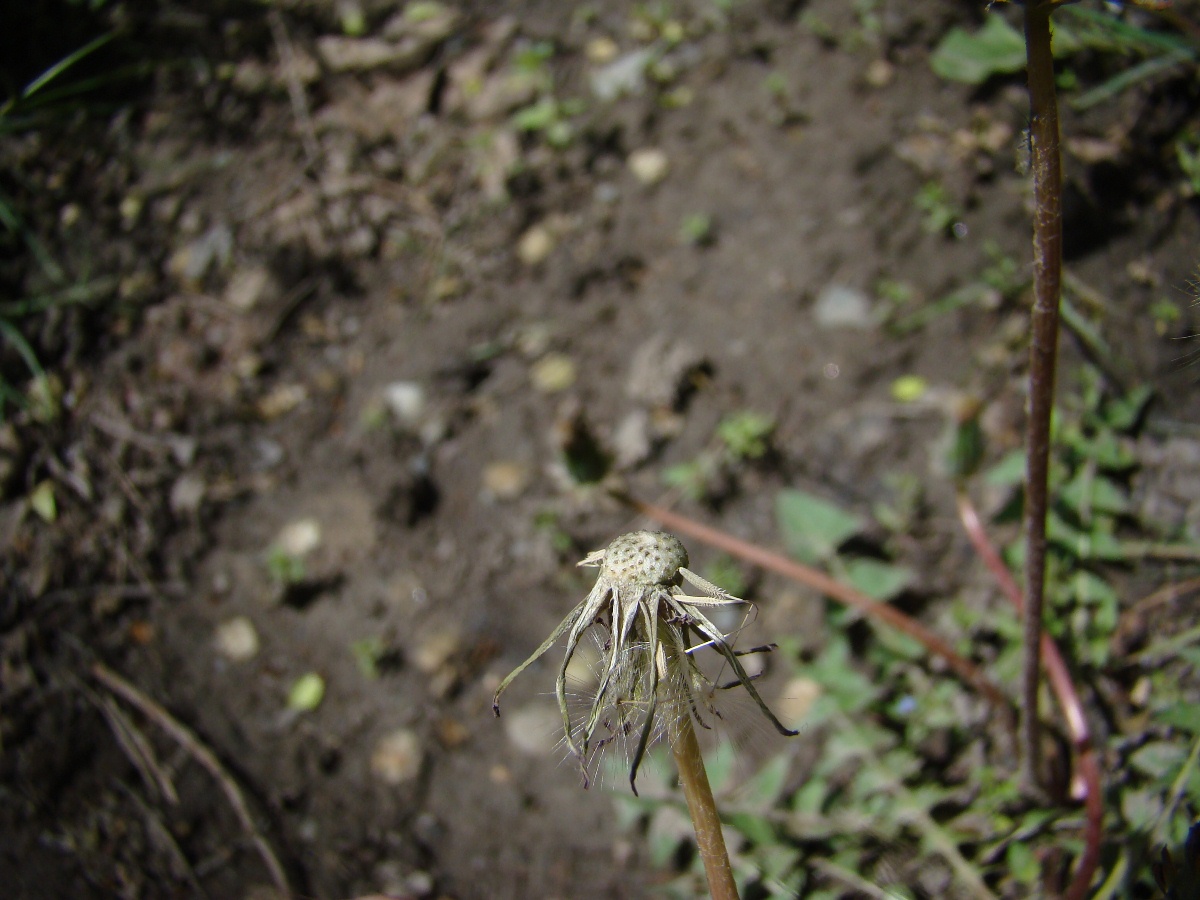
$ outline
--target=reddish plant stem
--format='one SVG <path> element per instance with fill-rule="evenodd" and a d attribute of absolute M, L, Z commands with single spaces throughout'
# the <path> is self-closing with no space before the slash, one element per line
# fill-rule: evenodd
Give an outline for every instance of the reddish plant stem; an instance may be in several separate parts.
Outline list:
<path fill-rule="evenodd" d="M 1025 7 L 1025 29 L 1031 120 L 1030 124 L 1031 158 L 1035 200 L 1033 246 L 1034 254 L 1034 296 L 1031 318 L 1029 404 L 1026 434 L 1027 457 L 1024 504 L 1026 602 L 1023 610 L 1022 767 L 1025 782 L 1032 787 L 1039 785 L 1042 768 L 1038 710 L 1041 669 L 1040 656 L 1043 630 L 1046 530 L 1051 413 L 1053 406 L 1058 334 L 1062 251 L 1061 164 L 1057 104 L 1051 45 L 1050 16 L 1053 5 L 1045 0 L 1029 0 Z"/>
<path fill-rule="evenodd" d="M 884 622 L 920 642 L 930 653 L 940 657 L 962 678 L 978 690 L 1011 722 L 1013 710 L 1008 698 L 978 667 L 954 650 L 947 642 L 918 622 L 891 606 L 876 601 L 819 571 L 695 521 L 683 515 L 621 493 L 613 493 L 617 498 L 642 514 L 677 532 L 687 535 L 741 559 L 813 588 L 831 598 L 860 611 L 866 616 Z"/>
<path fill-rule="evenodd" d="M 1041 657 L 1053 692 L 1065 718 L 1072 745 L 1077 757 L 1078 770 L 1085 787 L 1085 849 L 1065 897 L 1069 900 L 1084 900 L 1099 863 L 1103 823 L 1103 802 L 1100 770 L 1083 707 L 1063 657 L 1051 637 L 1043 632 L 1041 636 Z M 995 578 L 1002 592 L 1020 613 L 1025 605 L 1020 589 L 987 536 L 979 516 L 964 488 L 957 492 L 958 513 L 969 539 L 978 554 Z"/>

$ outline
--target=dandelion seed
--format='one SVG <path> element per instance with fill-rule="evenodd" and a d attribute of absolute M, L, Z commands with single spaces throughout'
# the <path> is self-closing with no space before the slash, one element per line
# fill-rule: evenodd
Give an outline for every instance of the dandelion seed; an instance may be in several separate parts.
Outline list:
<path fill-rule="evenodd" d="M 781 735 L 794 736 L 766 706 L 726 635 L 706 616 L 704 609 L 747 604 L 688 569 L 688 554 L 679 539 L 665 532 L 636 531 L 620 536 L 605 549 L 591 553 L 578 564 L 601 569 L 591 593 L 562 620 L 536 651 L 501 682 L 494 697 L 493 710 L 499 716 L 499 697 L 514 679 L 566 634 L 566 648 L 554 688 L 568 748 L 582 766 L 586 787 L 589 757 L 613 742 L 629 747 L 629 781 L 636 795 L 636 776 L 650 744 L 660 737 L 673 741 L 684 722 L 708 729 L 719 714 L 710 700 L 716 690 L 741 684 L 764 715 Z M 582 721 L 573 720 L 567 704 L 567 671 L 585 633 L 593 627 L 602 629 L 600 673 Z M 697 665 L 692 655 L 701 648 L 711 648 L 722 656 L 737 679 L 729 685 L 716 685 Z M 704 596 L 684 594 L 685 581 Z"/>

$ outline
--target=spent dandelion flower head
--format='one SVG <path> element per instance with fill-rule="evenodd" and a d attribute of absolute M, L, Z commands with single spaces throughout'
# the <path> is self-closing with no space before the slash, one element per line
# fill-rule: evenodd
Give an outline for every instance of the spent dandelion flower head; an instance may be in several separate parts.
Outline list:
<path fill-rule="evenodd" d="M 562 721 L 565 744 L 584 770 L 585 786 L 590 758 L 612 742 L 627 748 L 630 785 L 636 795 L 636 776 L 649 744 L 662 737 L 672 741 L 683 718 L 709 729 L 711 717 L 720 717 L 711 699 L 717 688 L 743 685 L 762 713 L 782 735 L 795 735 L 774 716 L 759 694 L 728 637 L 708 617 L 714 608 L 748 604 L 688 569 L 689 557 L 680 539 L 666 532 L 634 531 L 618 537 L 604 549 L 590 553 L 579 565 L 600 568 L 597 581 L 585 599 L 571 610 L 534 653 L 502 680 L 494 696 L 493 709 L 499 715 L 499 697 L 514 679 L 566 635 L 565 652 L 557 674 L 555 693 Z M 576 720 L 567 704 L 568 668 L 584 636 L 592 628 L 600 629 L 601 656 L 595 688 L 589 694 L 586 714 Z M 736 677 L 730 685 L 716 685 L 695 662 L 694 653 L 708 647 L 720 655 Z M 685 594 L 685 583 L 701 595 Z"/>

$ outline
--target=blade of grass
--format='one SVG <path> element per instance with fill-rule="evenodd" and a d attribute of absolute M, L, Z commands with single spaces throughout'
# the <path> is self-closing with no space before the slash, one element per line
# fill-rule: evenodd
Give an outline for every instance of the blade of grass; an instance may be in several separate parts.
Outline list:
<path fill-rule="evenodd" d="M 9 342 L 21 357 L 32 375 L 38 378 L 44 377 L 45 373 L 33 349 L 24 336 L 16 327 L 0 317 L 0 336 Z"/>
<path fill-rule="evenodd" d="M 109 32 L 94 39 L 57 62 L 27 85 L 20 95 L 22 100 L 27 100 L 60 76 L 67 70 L 112 40 L 117 32 Z"/>
<path fill-rule="evenodd" d="M 44 312 L 49 309 L 74 305 L 86 305 L 112 292 L 119 285 L 119 279 L 115 276 L 104 276 L 84 283 L 73 285 L 62 290 L 47 294 L 42 294 L 16 301 L 0 303 L 0 317 L 12 319 Z"/>
<path fill-rule="evenodd" d="M 0 195 L 0 225 L 4 226 L 12 233 L 20 236 L 47 277 L 56 284 L 63 284 L 66 280 L 65 273 L 39 239 L 25 224 L 21 217 L 3 195 Z"/>

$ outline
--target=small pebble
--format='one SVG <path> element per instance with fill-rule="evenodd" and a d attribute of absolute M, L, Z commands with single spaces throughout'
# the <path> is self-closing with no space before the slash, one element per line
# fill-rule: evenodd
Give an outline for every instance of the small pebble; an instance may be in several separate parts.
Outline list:
<path fill-rule="evenodd" d="M 542 393 L 555 393 L 568 389 L 576 380 L 576 368 L 574 362 L 564 354 L 558 353 L 549 353 L 531 367 L 531 380 L 535 388 Z"/>
<path fill-rule="evenodd" d="M 423 756 L 418 737 L 412 730 L 402 728 L 389 733 L 379 740 L 372 754 L 370 765 L 373 773 L 386 784 L 399 785 L 416 777 L 420 772 Z"/>
<path fill-rule="evenodd" d="M 866 68 L 863 76 L 865 84 L 873 88 L 883 88 L 887 86 L 893 81 L 895 73 L 895 67 L 885 59 L 875 59 Z"/>
<path fill-rule="evenodd" d="M 539 224 L 531 227 L 519 238 L 516 249 L 517 258 L 525 265 L 531 267 L 537 266 L 545 260 L 553 250 L 555 243 L 555 238 L 548 228 L 543 225 Z"/>
<path fill-rule="evenodd" d="M 169 503 L 172 512 L 178 516 L 192 516 L 198 512 L 203 501 L 206 491 L 206 484 L 202 477 L 194 473 L 187 473 L 177 479 L 170 490 Z"/>
<path fill-rule="evenodd" d="M 383 393 L 384 402 L 399 424 L 413 426 L 419 424 L 426 407 L 425 392 L 419 383 L 408 381 L 397 381 L 385 386 Z"/>
<path fill-rule="evenodd" d="M 823 328 L 850 328 L 865 329 L 874 325 L 870 300 L 865 293 L 854 288 L 833 284 L 823 288 L 818 296 L 814 308 L 814 315 L 817 325 Z"/>
<path fill-rule="evenodd" d="M 308 397 L 307 389 L 302 384 L 284 384 L 276 387 L 258 401 L 257 408 L 262 418 L 269 421 L 280 417 L 300 406 Z"/>
<path fill-rule="evenodd" d="M 511 500 L 521 495 L 529 484 L 531 475 L 529 467 L 517 461 L 499 461 L 487 465 L 483 472 L 483 487 L 486 495 L 498 500 Z"/>
<path fill-rule="evenodd" d="M 246 616 L 238 616 L 221 623 L 216 627 L 215 642 L 218 652 L 226 658 L 235 662 L 244 662 L 256 656 L 260 647 L 259 637 L 253 623 Z"/>
<path fill-rule="evenodd" d="M 452 750 L 462 746 L 470 738 L 470 732 L 468 728 L 456 719 L 444 718 L 438 721 L 435 727 L 436 735 L 439 742 L 445 749 Z"/>
<path fill-rule="evenodd" d="M 303 557 L 320 545 L 322 537 L 320 523 L 314 518 L 306 518 L 292 521 L 282 529 L 273 544 L 280 552 L 292 557 Z"/>
<path fill-rule="evenodd" d="M 256 307 L 267 295 L 272 286 L 272 275 L 266 267 L 257 266 L 238 270 L 230 280 L 225 292 L 225 301 L 234 309 L 240 312 L 247 312 Z"/>
<path fill-rule="evenodd" d="M 427 675 L 432 675 L 445 667 L 460 648 L 461 638 L 457 628 L 447 628 L 432 634 L 420 642 L 412 655 L 412 662 L 418 670 Z"/>
<path fill-rule="evenodd" d="M 506 712 L 502 716 L 506 734 L 510 742 L 521 752 L 533 756 L 545 756 L 553 753 L 558 741 L 562 726 L 559 714 L 552 704 L 536 702 L 527 706 Z"/>
<path fill-rule="evenodd" d="M 585 54 L 589 62 L 600 65 L 606 64 L 616 58 L 620 48 L 610 37 L 602 36 L 588 41 L 585 47 Z"/>
<path fill-rule="evenodd" d="M 665 178 L 669 170 L 669 159 L 664 151 L 656 148 L 642 148 L 631 153 L 628 159 L 627 164 L 634 177 L 643 185 L 650 186 L 657 184 Z"/>

